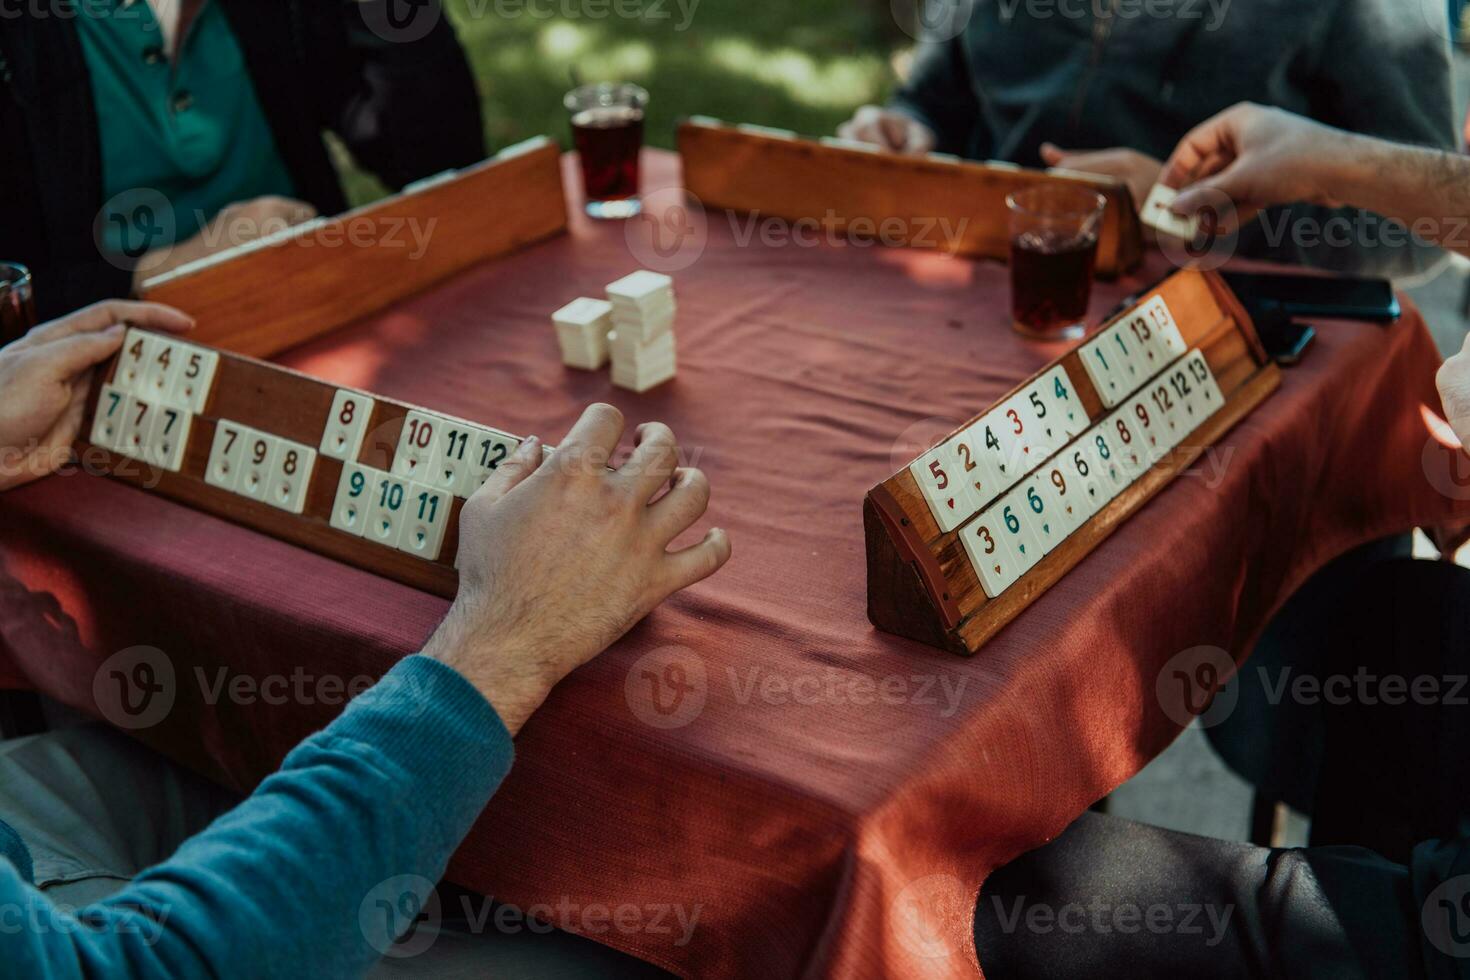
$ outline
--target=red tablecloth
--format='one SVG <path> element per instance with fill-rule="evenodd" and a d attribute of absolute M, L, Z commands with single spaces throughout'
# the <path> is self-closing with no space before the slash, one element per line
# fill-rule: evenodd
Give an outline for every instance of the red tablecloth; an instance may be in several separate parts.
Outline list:
<path fill-rule="evenodd" d="M 971 929 L 974 895 L 988 871 L 1049 838 L 1164 748 L 1179 733 L 1153 693 L 1161 665 L 1186 648 L 1213 643 L 1241 655 L 1275 608 L 1312 571 L 1353 544 L 1466 513 L 1425 436 L 1418 405 L 1433 404 L 1437 354 L 1416 313 L 1391 327 L 1326 322 L 1303 365 L 1194 472 L 1175 482 L 974 658 L 965 660 L 875 631 L 864 618 L 863 493 L 919 452 L 920 443 L 980 409 L 1058 352 L 1023 343 L 1006 328 L 1007 270 L 934 254 L 843 245 L 781 246 L 713 214 L 703 257 L 679 274 L 678 380 L 641 397 L 611 387 L 606 374 L 562 369 L 547 314 L 639 266 L 619 225 L 575 220 L 572 234 L 484 268 L 283 358 L 306 372 L 555 441 L 589 400 L 608 399 L 636 420 L 668 419 L 715 487 L 709 520 L 730 529 L 735 558 L 719 576 L 677 597 L 557 690 L 520 736 L 514 771 L 454 860 L 450 877 L 512 903 L 550 906 L 551 921 L 689 975 L 976 975 Z M 20 670 L 39 688 L 90 711 L 96 663 L 135 643 L 162 648 L 175 666 L 173 711 L 142 736 L 244 788 L 268 773 L 294 743 L 340 710 L 330 703 L 207 703 L 220 667 L 252 677 L 377 674 L 423 642 L 447 603 L 99 477 L 63 476 L 0 497 L 0 534 L 12 583 L 0 595 L 0 627 Z M 650 184 L 675 184 L 676 158 L 649 154 Z M 1097 316 L 1148 277 L 1098 288 Z"/>

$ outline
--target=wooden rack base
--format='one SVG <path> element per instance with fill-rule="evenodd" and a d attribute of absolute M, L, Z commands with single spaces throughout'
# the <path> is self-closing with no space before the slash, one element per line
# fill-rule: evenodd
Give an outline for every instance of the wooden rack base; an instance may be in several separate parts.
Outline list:
<path fill-rule="evenodd" d="M 959 536 L 976 526 L 980 510 L 956 527 L 943 532 L 912 471 L 906 468 L 870 491 L 864 505 L 870 620 L 881 629 L 963 655 L 971 655 L 1076 565 L 1153 496 L 1271 394 L 1280 384 L 1279 368 L 1267 358 L 1246 312 L 1218 275 L 1185 270 L 1174 274 L 1102 329 L 1129 318 L 1155 296 L 1164 296 L 1188 348 L 1202 351 L 1225 403 L 1185 440 L 1155 462 L 995 598 L 988 598 Z M 1009 393 L 997 406 L 1029 388 L 1055 368 L 1061 366 L 1093 422 L 1110 415 L 1080 359 L 1085 348 L 1078 347 Z M 989 413 L 981 413 L 951 434 L 951 440 Z M 1068 444 L 1053 460 L 1073 451 L 1080 440 Z"/>
<path fill-rule="evenodd" d="M 388 306 L 478 262 L 503 255 L 566 230 L 567 220 L 558 146 L 543 138 L 504 151 L 476 166 L 428 180 L 381 201 L 335 217 L 318 220 L 145 281 L 143 298 L 182 308 L 197 318 L 196 341 L 239 353 L 265 358 Z"/>
<path fill-rule="evenodd" d="M 1021 188 L 1047 182 L 1082 183 L 1102 193 L 1108 203 L 1100 233 L 1096 268 L 1099 275 L 1110 279 L 1137 266 L 1143 255 L 1142 234 L 1135 203 L 1126 185 L 1107 178 L 1023 169 L 1005 164 L 984 164 L 936 154 L 917 157 L 873 152 L 753 127 L 727 126 L 715 120 L 697 119 L 683 122 L 677 132 L 686 188 L 706 206 L 742 212 L 757 212 L 788 220 L 811 220 L 852 231 L 861 219 L 875 236 L 883 227 L 882 240 L 955 251 L 962 255 L 1008 260 L 1010 245 L 1005 195 Z"/>
<path fill-rule="evenodd" d="M 297 514 L 213 485 L 205 480 L 218 427 L 227 420 L 316 450 L 321 444 L 340 388 L 291 370 L 240 355 L 220 351 L 212 383 L 201 411 L 190 415 L 188 435 L 177 472 L 82 439 L 75 449 L 88 468 L 280 539 L 417 588 L 450 598 L 457 590 L 458 517 L 465 500 L 446 494 L 448 507 L 438 556 L 431 561 L 331 526 L 342 474 L 347 463 L 318 452 L 311 467 L 301 513 Z M 359 391 L 359 405 L 373 400 L 359 450 L 350 461 L 385 472 L 392 470 L 408 414 L 423 409 Z M 118 382 L 119 357 L 103 368 L 91 396 L 82 432 L 91 435 L 103 387 Z"/>

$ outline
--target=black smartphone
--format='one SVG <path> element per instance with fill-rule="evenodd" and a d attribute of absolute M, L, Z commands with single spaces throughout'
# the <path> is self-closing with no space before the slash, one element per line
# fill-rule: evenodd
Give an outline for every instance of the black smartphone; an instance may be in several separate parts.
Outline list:
<path fill-rule="evenodd" d="M 1355 319 L 1384 323 L 1397 319 L 1402 312 L 1390 282 L 1382 278 L 1259 273 L 1223 272 L 1223 277 L 1254 317 L 1276 308 L 1291 316 Z"/>
<path fill-rule="evenodd" d="M 1292 365 L 1299 362 L 1303 353 L 1316 336 L 1313 326 L 1298 322 L 1282 310 L 1276 310 L 1262 313 L 1254 317 L 1256 330 L 1268 355 L 1279 364 Z"/>

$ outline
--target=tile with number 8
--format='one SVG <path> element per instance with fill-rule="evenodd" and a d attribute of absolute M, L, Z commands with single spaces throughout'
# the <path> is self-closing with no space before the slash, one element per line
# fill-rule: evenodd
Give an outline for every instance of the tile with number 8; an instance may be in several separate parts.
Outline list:
<path fill-rule="evenodd" d="M 1084 436 L 1092 468 L 1107 499 L 1111 500 L 1127 486 L 1130 481 L 1126 471 L 1119 461 L 1118 446 L 1108 419 L 1104 419 Z"/>
<path fill-rule="evenodd" d="M 303 513 L 306 494 L 318 452 L 310 447 L 287 439 L 279 439 L 273 461 L 270 487 L 267 502 L 280 509 L 297 514 Z"/>
<path fill-rule="evenodd" d="M 346 462 L 356 462 L 376 403 L 374 399 L 363 393 L 346 389 L 336 389 L 318 449 L 321 455 Z"/>
<path fill-rule="evenodd" d="M 1117 410 L 1106 419 L 1105 423 L 1114 448 L 1114 459 L 1129 485 L 1141 475 L 1148 466 L 1147 451 L 1142 436 L 1138 434 L 1136 424 L 1125 407 Z"/>

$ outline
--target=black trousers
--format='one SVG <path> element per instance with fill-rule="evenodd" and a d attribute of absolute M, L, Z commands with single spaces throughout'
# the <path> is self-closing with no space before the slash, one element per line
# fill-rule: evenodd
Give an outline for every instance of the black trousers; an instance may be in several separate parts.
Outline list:
<path fill-rule="evenodd" d="M 1172 832 L 1088 813 L 1056 840 L 996 872 L 981 890 L 974 923 L 979 960 L 987 977 L 1187 977 L 1437 978 L 1470 975 L 1470 957 L 1454 958 L 1427 942 L 1421 923 L 1424 870 L 1414 848 L 1431 840 L 1465 846 L 1463 831 L 1470 813 L 1470 688 L 1470 571 L 1442 562 L 1398 561 L 1380 564 L 1343 588 L 1337 615 L 1324 628 L 1331 640 L 1332 663 L 1270 680 L 1285 700 L 1320 699 L 1326 721 L 1325 747 L 1313 816 L 1311 848 L 1271 849 Z"/>

